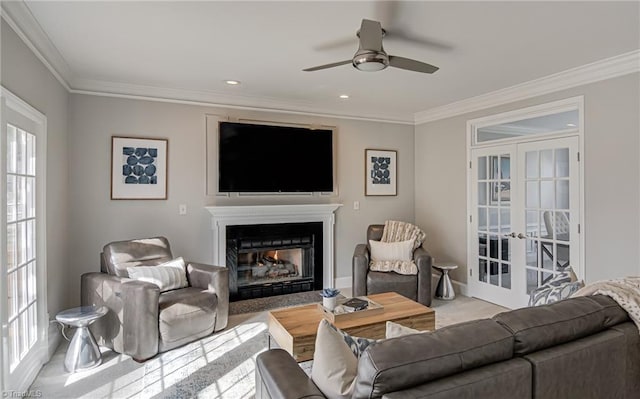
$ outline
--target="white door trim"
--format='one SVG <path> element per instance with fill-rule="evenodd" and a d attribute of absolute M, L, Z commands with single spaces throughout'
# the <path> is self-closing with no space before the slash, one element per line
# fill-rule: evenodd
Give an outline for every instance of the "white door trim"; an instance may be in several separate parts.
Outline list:
<path fill-rule="evenodd" d="M 575 271 L 579 278 L 587 281 L 589 273 L 585 255 L 585 240 L 587 229 L 585 222 L 585 200 L 584 135 L 585 129 L 584 106 L 584 95 L 569 98 L 496 114 L 486 116 L 466 121 L 466 128 L 466 158 L 467 216 L 467 279 L 471 278 L 470 272 L 476 259 L 471 259 L 470 246 L 476 237 L 472 237 L 471 220 L 475 210 L 472 200 L 472 185 L 473 179 L 471 166 L 473 149 L 511 143 L 521 143 L 561 137 L 578 136 L 578 143 L 580 161 L 578 166 L 579 170 L 579 190 L 578 194 L 579 206 L 579 223 L 580 227 L 579 242 L 579 250 L 580 270 Z M 475 140 L 477 130 L 482 127 L 562 112 L 570 110 L 578 110 L 578 127 L 571 129 L 537 135 L 523 136 L 480 143 Z M 473 295 L 472 284 L 468 284 L 470 295 Z"/>
<path fill-rule="evenodd" d="M 2 128 L 0 144 L 0 184 L 6 189 L 6 116 L 4 111 L 8 109 L 30 120 L 35 125 L 36 145 L 37 160 L 36 165 L 36 213 L 37 217 L 36 232 L 37 241 L 36 258 L 38 263 L 36 269 L 38 303 L 37 307 L 38 329 L 38 341 L 33 357 L 24 359 L 24 372 L 9 381 L 9 366 L 7 348 L 8 342 L 7 309 L 8 303 L 7 299 L 6 284 L 0 284 L 0 319 L 3 339 L 0 348 L 0 391 L 25 392 L 31 384 L 42 366 L 48 359 L 48 334 L 47 279 L 46 216 L 46 177 L 47 121 L 46 116 L 5 88 L 0 85 L 0 105 L 3 111 L 0 121 Z M 6 213 L 7 199 L 5 194 L 0 197 L 0 220 L 4 231 L 6 224 Z M 0 237 L 0 252 L 4 258 L 6 251 L 6 232 L 1 232 Z M 0 273 L 6 276 L 6 262 L 3 261 L 0 267 Z"/>

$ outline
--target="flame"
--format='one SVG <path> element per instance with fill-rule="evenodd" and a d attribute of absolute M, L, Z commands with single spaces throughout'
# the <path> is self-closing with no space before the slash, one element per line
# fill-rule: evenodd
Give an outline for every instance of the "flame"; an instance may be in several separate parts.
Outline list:
<path fill-rule="evenodd" d="M 278 260 L 278 251 L 276 250 L 275 252 L 275 256 L 274 257 L 277 262 Z"/>

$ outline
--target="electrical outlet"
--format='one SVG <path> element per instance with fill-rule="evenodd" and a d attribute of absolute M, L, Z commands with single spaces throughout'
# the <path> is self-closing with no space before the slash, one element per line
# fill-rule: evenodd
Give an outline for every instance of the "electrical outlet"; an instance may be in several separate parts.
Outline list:
<path fill-rule="evenodd" d="M 359 210 L 360 208 L 360 206 L 359 201 L 354 201 L 353 205 L 353 209 L 355 210 Z"/>
<path fill-rule="evenodd" d="M 187 205 L 185 204 L 180 204 L 179 207 L 179 215 L 186 215 L 187 213 Z"/>

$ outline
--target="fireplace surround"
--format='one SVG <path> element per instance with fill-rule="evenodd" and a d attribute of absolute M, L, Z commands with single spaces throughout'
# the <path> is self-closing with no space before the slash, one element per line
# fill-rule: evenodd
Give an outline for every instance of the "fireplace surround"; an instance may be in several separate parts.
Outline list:
<path fill-rule="evenodd" d="M 319 230 L 315 239 L 321 241 L 321 261 L 315 262 L 314 267 L 322 267 L 322 277 L 321 284 L 317 280 L 313 283 L 319 288 L 335 287 L 334 272 L 334 235 L 335 211 L 343 204 L 306 204 L 302 205 L 215 206 L 205 207 L 211 215 L 211 224 L 213 231 L 212 259 L 213 264 L 229 267 L 227 256 L 227 227 L 254 225 L 302 224 L 318 222 L 322 224 L 321 235 Z"/>

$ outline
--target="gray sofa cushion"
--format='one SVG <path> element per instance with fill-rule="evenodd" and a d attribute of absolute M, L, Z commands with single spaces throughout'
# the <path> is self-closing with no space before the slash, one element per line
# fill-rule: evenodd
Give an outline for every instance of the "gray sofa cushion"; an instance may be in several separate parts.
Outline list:
<path fill-rule="evenodd" d="M 485 319 L 455 325 L 443 328 L 432 333 L 419 334 L 384 340 L 372 346 L 365 351 L 359 360 L 354 398 L 378 398 L 387 393 L 409 388 L 450 375 L 511 358 L 513 353 L 513 336 L 505 329 L 493 320 Z"/>
<path fill-rule="evenodd" d="M 621 307 L 617 303 L 617 302 L 610 297 L 603 295 L 594 295 L 585 297 L 597 303 L 603 307 L 604 321 L 604 325 L 607 327 L 611 327 L 631 320 L 627 312 Z"/>
<path fill-rule="evenodd" d="M 554 399 L 576 398 L 585 399 L 621 399 L 625 398 L 626 347 L 624 334 L 618 331 L 608 329 L 599 333 L 532 353 L 523 357 L 532 364 L 533 372 L 533 398 Z M 631 397 L 637 397 L 637 392 Z"/>
<path fill-rule="evenodd" d="M 548 305 L 531 308 L 525 308 L 498 314 L 492 318 L 513 333 L 515 339 L 514 350 L 515 355 L 523 355 L 567 342 L 599 332 L 607 328 L 604 321 L 612 315 L 612 310 L 587 297 L 580 297 L 569 299 Z"/>
<path fill-rule="evenodd" d="M 159 298 L 159 333 L 162 341 L 166 344 L 183 339 L 190 336 L 208 331 L 209 333 L 213 332 L 216 318 L 216 311 L 218 300 L 216 295 L 212 293 L 198 288 L 190 287 L 162 293 Z"/>
<path fill-rule="evenodd" d="M 169 261 L 173 259 L 168 240 L 164 237 L 156 237 L 152 238 L 113 242 L 103 247 L 103 261 L 109 274 L 124 277 L 128 277 L 127 268 L 138 266 L 155 266 Z"/>
<path fill-rule="evenodd" d="M 465 372 L 440 379 L 417 387 L 385 394 L 382 398 L 389 399 L 425 398 L 434 399 L 478 399 L 482 398 L 501 399 L 530 398 L 532 394 L 532 372 L 530 363 L 520 358 L 516 358 L 485 366 Z"/>
<path fill-rule="evenodd" d="M 417 277 L 414 275 L 403 275 L 392 272 L 381 272 L 369 271 L 367 274 L 367 294 L 374 294 L 388 292 L 395 292 L 414 300 L 417 298 L 417 290 L 418 286 L 416 281 Z"/>

